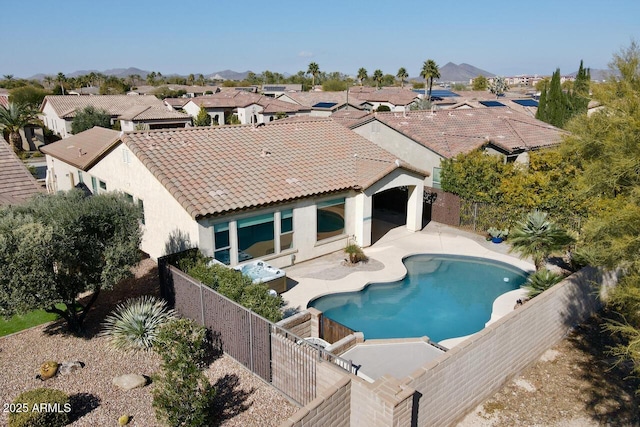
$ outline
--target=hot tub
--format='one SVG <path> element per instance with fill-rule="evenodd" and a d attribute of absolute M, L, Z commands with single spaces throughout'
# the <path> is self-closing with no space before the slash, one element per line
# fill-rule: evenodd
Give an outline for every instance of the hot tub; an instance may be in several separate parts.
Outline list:
<path fill-rule="evenodd" d="M 256 260 L 254 261 L 233 267 L 236 270 L 241 272 L 251 278 L 254 284 L 263 283 L 278 293 L 286 292 L 286 275 L 284 271 L 268 264 L 261 260 Z"/>

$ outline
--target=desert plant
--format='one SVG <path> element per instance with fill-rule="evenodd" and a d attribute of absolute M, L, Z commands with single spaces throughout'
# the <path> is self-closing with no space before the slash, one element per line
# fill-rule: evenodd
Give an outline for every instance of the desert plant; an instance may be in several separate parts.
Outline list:
<path fill-rule="evenodd" d="M 13 400 L 13 407 L 17 410 L 9 412 L 9 427 L 61 427 L 67 425 L 70 421 L 69 415 L 71 408 L 69 397 L 66 393 L 55 389 L 39 388 L 23 392 Z"/>
<path fill-rule="evenodd" d="M 344 251 L 349 257 L 349 261 L 351 264 L 355 264 L 361 261 L 367 261 L 368 259 L 361 248 L 355 243 L 350 243 L 345 247 Z"/>
<path fill-rule="evenodd" d="M 130 351 L 149 350 L 154 344 L 160 327 L 169 320 L 175 316 L 174 310 L 169 309 L 165 301 L 151 296 L 144 296 L 136 299 L 129 299 L 118 305 L 112 314 L 107 316 L 103 324 L 103 329 L 100 335 L 105 336 L 112 347 L 119 350 Z"/>
<path fill-rule="evenodd" d="M 206 328 L 198 325 L 188 319 L 172 319 L 163 325 L 160 329 L 157 340 L 156 350 L 162 359 L 162 371 L 153 377 L 155 384 L 153 391 L 153 406 L 156 412 L 156 417 L 173 426 L 196 426 L 211 425 L 213 401 L 216 395 L 216 391 L 201 370 L 208 346 Z"/>
<path fill-rule="evenodd" d="M 507 228 L 503 229 L 499 229 L 494 227 L 490 227 L 487 231 L 490 237 L 495 238 L 501 239 L 505 239 L 508 237 L 509 231 Z"/>
<path fill-rule="evenodd" d="M 559 282 L 564 278 L 560 275 L 546 269 L 542 269 L 535 272 L 529 276 L 523 288 L 527 290 L 529 298 L 535 297 Z"/>
<path fill-rule="evenodd" d="M 541 269 L 549 256 L 553 253 L 566 248 L 574 242 L 574 238 L 546 217 L 547 213 L 535 210 L 526 215 L 525 219 L 521 221 L 511 233 L 510 240 L 513 250 L 524 256 L 532 256 L 537 270 Z"/>
<path fill-rule="evenodd" d="M 55 376 L 58 370 L 59 364 L 55 361 L 46 361 L 40 366 L 39 375 L 39 379 L 44 380 L 50 379 Z"/>

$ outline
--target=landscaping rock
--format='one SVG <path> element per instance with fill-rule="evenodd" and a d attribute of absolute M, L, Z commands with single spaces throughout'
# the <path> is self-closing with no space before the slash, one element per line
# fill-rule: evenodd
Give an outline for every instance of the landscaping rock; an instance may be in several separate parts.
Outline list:
<path fill-rule="evenodd" d="M 113 379 L 113 384 L 121 389 L 125 390 L 129 390 L 145 386 L 147 384 L 147 380 L 144 376 L 136 374 L 124 374 Z"/>
<path fill-rule="evenodd" d="M 58 370 L 58 374 L 61 375 L 66 375 L 71 374 L 71 373 L 84 367 L 85 365 L 84 363 L 79 361 L 74 361 L 76 362 L 62 362 L 59 367 Z"/>

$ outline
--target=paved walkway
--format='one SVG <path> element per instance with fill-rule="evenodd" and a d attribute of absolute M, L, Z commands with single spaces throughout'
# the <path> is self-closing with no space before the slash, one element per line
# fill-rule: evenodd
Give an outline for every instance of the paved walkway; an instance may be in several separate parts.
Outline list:
<path fill-rule="evenodd" d="M 482 257 L 507 263 L 528 271 L 534 271 L 533 264 L 508 254 L 509 247 L 505 244 L 496 244 L 487 241 L 481 236 L 437 223 L 431 222 L 420 232 L 411 232 L 402 226 L 391 230 L 372 246 L 364 249 L 365 255 L 382 264 L 382 268 L 377 267 L 375 271 L 368 270 L 366 266 L 361 269 L 353 267 L 353 272 L 336 279 L 330 279 L 336 276 L 334 269 L 341 268 L 342 255 L 335 254 L 302 263 L 286 268 L 287 277 L 298 283 L 282 295 L 289 311 L 304 310 L 310 301 L 320 296 L 337 292 L 359 291 L 371 282 L 383 282 L 401 280 L 407 272 L 401 260 L 409 255 L 420 254 L 450 254 Z M 504 302 L 513 308 L 513 301 Z"/>

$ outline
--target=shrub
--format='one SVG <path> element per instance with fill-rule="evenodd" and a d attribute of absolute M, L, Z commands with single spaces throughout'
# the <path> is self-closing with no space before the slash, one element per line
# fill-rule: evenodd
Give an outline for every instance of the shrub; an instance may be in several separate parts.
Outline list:
<path fill-rule="evenodd" d="M 110 345 L 119 350 L 130 351 L 149 350 L 154 344 L 160 327 L 175 315 L 173 310 L 169 309 L 165 301 L 151 296 L 145 296 L 135 299 L 129 299 L 117 306 L 113 313 L 106 317 L 101 335 L 106 336 Z"/>
<path fill-rule="evenodd" d="M 188 319 L 172 319 L 162 326 L 158 335 L 156 349 L 163 361 L 161 373 L 154 376 L 155 387 L 152 392 L 153 396 L 153 406 L 156 412 L 156 417 L 173 426 L 196 426 L 211 425 L 212 417 L 212 410 L 216 391 L 201 370 L 205 358 L 208 345 L 205 328 Z"/>
<path fill-rule="evenodd" d="M 345 247 L 344 251 L 349 257 L 349 261 L 351 264 L 355 264 L 361 261 L 367 261 L 368 259 L 361 248 L 357 244 L 353 243 L 350 243 Z"/>
<path fill-rule="evenodd" d="M 69 398 L 67 394 L 59 390 L 43 388 L 39 388 L 21 393 L 13 402 L 13 409 L 9 414 L 9 427 L 61 427 L 67 425 L 70 421 L 69 414 L 71 410 L 71 406 Z M 22 409 L 26 411 L 17 412 Z"/>
<path fill-rule="evenodd" d="M 563 277 L 546 269 L 542 269 L 537 271 L 529 276 L 526 283 L 523 288 L 527 290 L 529 298 L 533 298 L 561 281 Z"/>
<path fill-rule="evenodd" d="M 387 112 L 391 111 L 390 107 L 386 105 L 381 105 L 375 110 L 378 112 Z"/>

